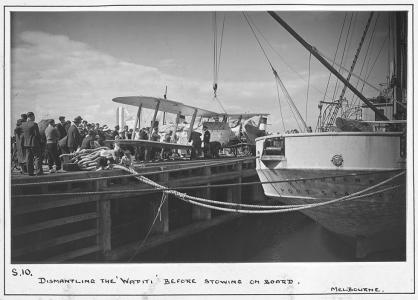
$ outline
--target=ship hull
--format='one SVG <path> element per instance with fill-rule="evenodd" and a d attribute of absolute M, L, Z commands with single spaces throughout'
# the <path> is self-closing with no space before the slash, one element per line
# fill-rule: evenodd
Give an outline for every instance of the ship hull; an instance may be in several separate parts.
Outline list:
<path fill-rule="evenodd" d="M 361 198 L 343 200 L 321 206 L 300 210 L 305 214 L 329 230 L 338 234 L 356 238 L 364 237 L 368 238 L 388 230 L 399 232 L 405 231 L 406 190 L 405 185 L 406 176 L 404 175 L 392 180 L 388 183 L 365 192 Z M 374 172 L 370 171 L 337 171 L 333 170 L 283 169 L 279 170 L 261 169 L 257 172 L 261 182 L 288 181 L 279 183 L 264 184 L 263 186 L 266 196 L 273 198 L 284 204 L 290 205 L 311 204 L 321 203 L 344 197 L 367 189 L 396 175 L 399 171 Z M 308 178 L 299 182 L 300 178 Z M 364 197 L 365 193 L 369 195 Z"/>
<path fill-rule="evenodd" d="M 406 174 L 403 138 L 401 133 L 367 132 L 333 132 L 267 136 L 256 140 L 257 161 L 256 168 L 261 182 L 270 182 L 262 185 L 266 195 L 288 205 L 323 204 L 311 207 L 299 208 L 301 212 L 313 219 L 329 230 L 342 235 L 355 238 L 363 237 L 368 238 L 387 232 L 405 232 L 406 224 Z"/>

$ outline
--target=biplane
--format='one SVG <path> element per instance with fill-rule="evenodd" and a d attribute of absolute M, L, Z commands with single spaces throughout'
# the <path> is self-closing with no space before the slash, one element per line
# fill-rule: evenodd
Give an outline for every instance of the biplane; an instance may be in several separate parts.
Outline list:
<path fill-rule="evenodd" d="M 236 150 L 240 147 L 251 147 L 255 145 L 255 139 L 265 133 L 266 117 L 269 114 L 263 113 L 241 114 L 223 114 L 187 105 L 176 101 L 153 97 L 142 96 L 115 97 L 112 101 L 118 103 L 138 107 L 134 124 L 132 138 L 129 140 L 118 140 L 120 147 L 124 146 L 152 148 L 157 148 L 161 149 L 161 153 L 169 151 L 191 151 L 192 147 L 190 141 L 193 133 L 201 134 L 203 126 L 206 126 L 211 134 L 211 141 L 219 143 L 220 147 L 213 148 L 230 148 L 235 155 L 239 152 Z M 148 140 L 138 139 L 138 133 L 142 126 L 147 128 L 141 122 L 141 113 L 142 109 L 149 109 L 154 111 L 150 126 L 150 134 L 148 134 Z M 176 115 L 174 123 L 161 125 L 157 119 L 158 112 Z M 156 141 L 152 140 L 152 132 L 156 127 L 162 136 L 171 132 L 171 136 L 170 140 L 175 142 Z M 248 122 L 254 117 L 258 117 L 257 121 Z M 186 123 L 186 116 L 191 118 Z"/>

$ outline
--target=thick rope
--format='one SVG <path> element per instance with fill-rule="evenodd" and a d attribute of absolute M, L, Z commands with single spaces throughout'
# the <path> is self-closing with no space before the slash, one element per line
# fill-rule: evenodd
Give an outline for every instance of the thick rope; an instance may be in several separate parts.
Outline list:
<path fill-rule="evenodd" d="M 334 175 L 318 177 L 306 178 L 301 178 L 278 180 L 273 180 L 269 179 L 267 175 L 263 173 L 269 181 L 258 181 L 238 183 L 214 184 L 209 185 L 211 188 L 224 187 L 241 186 L 258 185 L 278 183 L 287 183 L 305 181 L 311 181 L 327 179 L 332 178 L 336 178 L 357 176 L 361 176 L 372 175 L 379 172 L 369 172 L 367 173 L 359 174 L 355 173 L 342 175 Z M 57 197 L 78 195 L 82 196 L 91 195 L 110 194 L 115 193 L 122 194 L 127 193 L 144 192 L 155 191 L 155 188 L 141 188 L 143 189 L 120 190 L 95 191 L 83 192 L 57 193 L 26 194 L 24 195 L 13 195 L 14 198 L 25 198 L 48 197 Z M 178 186 L 174 188 L 183 190 L 184 189 L 194 189 L 205 188 L 210 187 L 207 185 L 193 185 L 189 186 Z M 139 175 L 131 174 L 130 175 L 112 176 L 113 177 L 99 178 L 102 179 L 116 178 L 131 177 L 135 177 Z M 172 190 L 173 188 L 167 187 L 162 187 L 157 190 L 163 191 L 168 190 Z M 148 173 L 140 173 L 140 175 L 144 176 Z M 382 172 L 395 172 L 393 171 L 379 171 Z M 275 191 L 280 194 L 278 190 Z"/>
<path fill-rule="evenodd" d="M 303 209 L 312 208 L 330 204 L 341 201 L 349 200 L 349 199 L 360 195 L 390 182 L 406 173 L 405 171 L 400 173 L 393 176 L 388 179 L 384 180 L 377 184 L 346 196 L 331 200 L 319 203 L 309 204 L 303 204 L 299 206 L 295 207 L 291 207 L 285 206 L 287 208 L 284 208 L 281 205 L 279 209 L 267 210 L 245 210 L 237 208 L 234 209 L 230 208 L 224 208 L 216 206 L 205 204 L 200 202 L 206 202 L 213 203 L 214 200 L 206 199 L 198 197 L 191 196 L 184 193 L 179 192 L 175 190 L 166 190 L 165 193 L 173 195 L 179 199 L 192 204 L 199 206 L 221 211 L 243 213 L 253 213 L 258 214 L 265 213 L 278 213 L 302 210 Z M 122 166 L 119 166 L 120 168 L 137 175 L 137 179 L 142 182 L 157 188 L 165 188 L 165 187 L 137 173 L 135 170 L 126 168 Z M 238 208 L 241 204 L 237 204 Z M 218 201 L 216 201 L 216 204 L 219 204 Z M 256 205 L 251 207 L 257 207 Z"/>

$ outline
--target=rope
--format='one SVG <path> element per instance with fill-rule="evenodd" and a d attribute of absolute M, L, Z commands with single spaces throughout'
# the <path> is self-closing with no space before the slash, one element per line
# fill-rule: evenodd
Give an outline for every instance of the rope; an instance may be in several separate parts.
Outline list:
<path fill-rule="evenodd" d="M 275 69 L 272 64 L 265 50 L 255 32 L 252 25 L 244 12 L 242 14 L 245 18 L 245 19 L 251 30 L 259 46 L 263 53 L 265 58 L 270 66 L 275 77 L 277 82 L 279 83 L 282 90 L 286 97 L 286 99 L 290 107 L 293 116 L 298 126 L 300 131 L 302 131 L 302 127 L 307 130 L 307 127 L 303 119 L 293 101 Z M 299 121 L 303 122 L 303 126 L 300 126 Z M 296 118 L 295 113 L 297 113 L 299 120 Z"/>
<path fill-rule="evenodd" d="M 283 57 L 271 44 L 262 32 L 255 24 L 255 23 L 249 15 L 247 15 L 248 18 L 253 26 L 263 39 L 269 47 L 281 60 L 288 68 L 290 70 L 296 74 L 302 81 L 306 82 L 306 79 L 299 73 L 288 63 L 286 61 Z M 321 90 L 316 87 L 317 86 L 312 86 L 313 89 L 317 91 L 320 95 L 324 94 L 324 101 L 326 96 L 330 97 L 328 96 L 330 95 L 326 95 L 326 91 Z"/>
<path fill-rule="evenodd" d="M 303 204 L 299 206 L 295 207 L 285 206 L 286 208 L 280 205 L 280 209 L 264 210 L 245 210 L 237 208 L 233 209 L 231 208 L 227 208 L 219 207 L 202 203 L 201 202 L 211 203 L 215 203 L 214 200 L 206 199 L 198 197 L 191 196 L 181 192 L 174 190 L 166 190 L 165 193 L 173 195 L 177 198 L 186 202 L 199 206 L 221 211 L 243 213 L 254 213 L 258 214 L 263 213 L 278 213 L 302 210 L 303 209 L 316 207 L 334 203 L 340 201 L 344 201 L 367 192 L 385 184 L 405 174 L 407 172 L 403 171 L 403 172 L 396 174 L 388 179 L 384 180 L 377 184 L 346 196 L 331 200 L 319 203 L 309 204 Z M 157 188 L 165 188 L 165 187 L 149 179 L 138 174 L 135 170 L 131 169 L 120 166 L 120 168 L 132 173 L 138 175 L 137 179 L 142 182 L 150 185 Z M 259 208 L 256 204 L 250 207 Z M 239 207 L 241 204 L 233 204 Z M 260 208 L 264 208 L 262 205 Z M 215 202 L 218 204 L 218 201 Z"/>
<path fill-rule="evenodd" d="M 334 55 L 332 63 L 332 66 L 334 66 L 335 62 L 339 47 L 342 35 L 344 29 L 347 16 L 347 13 L 345 13 L 344 19 L 342 24 L 340 33 L 336 49 Z M 325 101 L 326 93 L 327 93 L 330 81 L 330 79 L 332 74 L 330 71 L 327 83 L 326 88 L 323 99 L 323 101 Z"/>
<path fill-rule="evenodd" d="M 310 51 L 309 55 L 308 72 L 308 76 L 307 91 L 306 95 L 305 112 L 305 119 L 307 123 L 308 109 L 309 91 L 310 85 L 310 81 L 311 63 L 311 58 L 312 54 Z"/>
<path fill-rule="evenodd" d="M 386 170 L 384 171 L 370 172 L 358 174 L 359 173 L 355 173 L 340 175 L 335 175 L 316 177 L 304 178 L 300 178 L 280 180 L 272 180 L 260 182 L 261 181 L 251 182 L 238 183 L 218 184 L 211 184 L 211 187 L 225 187 L 241 185 L 245 186 L 250 185 L 266 184 L 279 183 L 284 183 L 304 181 L 310 181 L 344 177 L 361 176 L 371 175 L 379 173 L 395 172 L 400 170 Z M 85 192 L 65 193 L 34 194 L 26 195 L 14 195 L 13 197 L 19 198 L 23 198 L 57 196 L 86 195 L 91 195 L 111 193 L 121 193 L 140 192 L 153 191 L 156 189 L 134 189 L 130 190 L 125 190 L 121 191 L 117 190 Z M 75 181 L 90 181 L 96 179 L 104 179 L 134 177 L 138 175 L 132 174 L 127 175 L 113 176 L 106 177 L 77 180 L 68 180 L 72 182 Z M 207 188 L 207 185 L 196 185 L 194 186 L 185 186 L 175 187 L 178 189 L 190 189 Z M 16 186 L 25 185 L 35 185 L 42 184 L 61 183 L 65 181 L 53 181 L 51 182 L 47 182 L 28 184 L 16 184 Z M 143 176 L 155 174 L 153 171 L 148 173 L 139 173 Z M 166 187 L 160 190 L 170 190 L 171 188 Z M 167 171 L 160 171 L 157 173 L 163 173 Z M 267 176 L 263 173 L 267 177 Z"/>
<path fill-rule="evenodd" d="M 280 96 L 279 85 L 276 79 L 275 84 L 276 82 L 277 98 L 279 103 L 281 119 L 284 132 L 286 131 L 286 126 L 285 128 L 283 113 L 282 109 Z"/>
<path fill-rule="evenodd" d="M 147 233 L 144 238 L 141 242 L 138 247 L 134 247 L 136 248 L 135 251 L 129 259 L 128 261 L 130 262 L 136 256 L 139 251 L 140 248 L 144 245 L 152 231 L 154 225 L 159 215 L 160 217 L 161 215 L 161 209 L 163 205 L 167 198 L 167 196 L 164 192 L 162 195 L 161 201 L 155 216 L 151 225 Z"/>
<path fill-rule="evenodd" d="M 242 14 L 245 18 L 245 19 L 251 30 L 255 38 L 267 61 L 271 68 L 274 70 L 274 68 L 261 43 L 256 34 L 254 30 L 245 13 L 246 12 L 242 12 Z"/>
<path fill-rule="evenodd" d="M 363 70 L 365 65 L 366 59 L 367 59 L 370 48 L 373 43 L 375 35 L 376 30 L 376 26 L 379 19 L 379 15 L 377 15 L 377 16 L 374 23 L 371 35 L 370 36 L 365 54 L 363 60 L 359 75 L 360 77 L 363 73 Z M 350 103 L 350 106 L 353 106 L 354 102 L 355 94 L 353 93 Z M 357 90 L 357 88 L 360 82 L 360 78 L 357 78 L 357 81 L 355 86 Z"/>

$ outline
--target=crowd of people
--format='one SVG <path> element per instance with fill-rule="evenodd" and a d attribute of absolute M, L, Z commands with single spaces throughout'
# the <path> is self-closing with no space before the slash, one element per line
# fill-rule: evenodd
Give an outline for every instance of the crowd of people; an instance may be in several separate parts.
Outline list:
<path fill-rule="evenodd" d="M 35 122 L 35 115 L 32 111 L 21 115 L 21 118 L 17 121 L 12 140 L 12 159 L 14 166 L 23 174 L 27 174 L 30 176 L 39 175 L 43 175 L 42 163 L 46 158 L 50 174 L 61 170 L 61 162 L 59 155 L 76 151 L 79 149 L 90 149 L 104 146 L 104 141 L 108 139 L 130 139 L 132 135 L 133 129 L 129 130 L 126 125 L 121 131 L 118 125 L 112 130 L 106 125 L 101 126 L 99 123 L 90 123 L 79 116 L 75 117 L 72 122 L 68 120 L 63 116 L 59 116 L 57 124 L 53 118 L 40 121 L 39 124 Z"/>
<path fill-rule="evenodd" d="M 66 116 L 60 116 L 57 123 L 52 119 L 41 120 L 38 124 L 35 121 L 35 115 L 32 111 L 25 114 L 22 114 L 16 125 L 12 139 L 12 161 L 20 173 L 32 176 L 44 174 L 42 164 L 45 159 L 50 173 L 60 172 L 61 168 L 61 164 L 60 155 L 74 152 L 81 149 L 92 149 L 104 146 L 104 140 L 130 139 L 158 141 L 176 143 L 178 137 L 171 130 L 160 136 L 158 130 L 158 123 L 154 124 L 153 130 L 149 127 L 133 130 L 125 126 L 121 129 L 117 124 L 112 131 L 107 125 L 101 125 L 98 123 L 90 123 L 79 116 L 75 117 L 72 121 L 66 120 Z M 201 148 L 202 141 L 200 137 L 200 133 L 193 132 L 189 141 L 192 147 L 191 158 L 193 159 L 201 156 L 202 150 L 205 155 L 209 152 L 209 148 L 210 132 L 204 126 L 203 149 Z M 133 149 L 127 149 L 131 153 L 135 153 L 136 160 L 142 160 L 155 157 L 158 151 L 161 150 L 159 154 L 161 158 L 166 158 L 170 156 L 171 152 L 166 149 L 159 149 L 152 147 L 149 150 L 143 147 L 130 147 Z"/>

